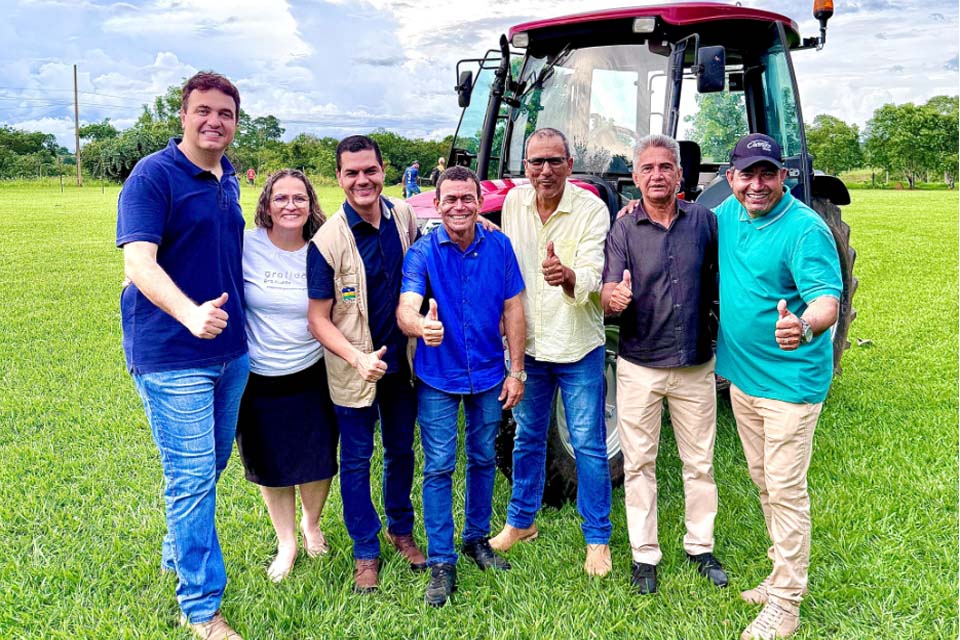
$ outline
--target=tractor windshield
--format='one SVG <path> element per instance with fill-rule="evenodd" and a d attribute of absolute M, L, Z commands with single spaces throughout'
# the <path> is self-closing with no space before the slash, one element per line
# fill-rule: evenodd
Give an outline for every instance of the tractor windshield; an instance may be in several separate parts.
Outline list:
<path fill-rule="evenodd" d="M 543 127 L 557 128 L 568 136 L 575 161 L 574 172 L 600 175 L 629 175 L 632 167 L 632 149 L 639 137 L 662 130 L 668 95 L 669 47 L 656 52 L 647 44 L 627 44 L 571 50 L 547 57 L 527 56 L 520 74 L 520 86 L 526 88 L 519 97 L 519 106 L 511 111 L 505 170 L 506 174 L 521 174 L 525 138 L 530 132 Z"/>

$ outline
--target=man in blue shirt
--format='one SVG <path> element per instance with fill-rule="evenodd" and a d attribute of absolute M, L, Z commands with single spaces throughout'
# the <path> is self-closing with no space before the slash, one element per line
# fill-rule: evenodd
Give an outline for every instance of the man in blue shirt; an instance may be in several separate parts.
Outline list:
<path fill-rule="evenodd" d="M 403 175 L 404 197 L 408 197 L 421 192 L 419 186 L 419 161 L 414 161 L 410 166 L 406 168 Z"/>
<path fill-rule="evenodd" d="M 235 136 L 239 111 L 239 92 L 229 80 L 217 74 L 201 71 L 183 86 L 180 110 L 183 139 L 171 139 L 167 147 L 139 161 L 125 183 L 119 198 L 116 245 L 123 248 L 126 283 L 120 300 L 125 359 L 142 400 L 163 467 L 167 530 L 162 547 L 162 570 L 177 572 L 177 597 L 182 613 L 181 621 L 202 638 L 239 638 L 218 612 L 227 579 L 215 525 L 216 483 L 231 454 L 240 400 L 248 375 L 241 262 L 244 221 L 239 204 L 239 182 L 224 152 Z"/>
<path fill-rule="evenodd" d="M 797 629 L 800 603 L 807 590 L 811 529 L 807 477 L 815 427 L 832 378 L 832 343 L 829 328 L 837 321 L 842 282 L 836 246 L 831 232 L 818 214 L 783 189 L 787 175 L 778 142 L 764 134 L 749 134 L 735 145 L 726 176 L 733 194 L 716 208 L 719 238 L 720 322 L 716 372 L 731 381 L 731 403 L 752 481 L 756 484 L 771 544 L 772 573 L 755 588 L 740 594 L 745 601 L 766 606 L 743 633 L 742 639 L 787 637 Z"/>
<path fill-rule="evenodd" d="M 424 455 L 423 506 L 431 577 L 424 597 L 428 605 L 443 606 L 456 586 L 456 561 L 452 507 L 452 476 L 456 466 L 458 409 L 464 406 L 467 467 L 464 529 L 461 549 L 482 568 L 509 569 L 509 564 L 493 552 L 488 541 L 495 470 L 494 444 L 502 410 L 514 408 L 523 395 L 525 326 L 521 297 L 524 285 L 510 240 L 498 231 L 485 231 L 477 221 L 482 199 L 478 177 L 467 168 L 458 166 L 441 173 L 434 202 L 444 226 L 416 242 L 404 259 L 402 292 L 396 318 L 405 334 L 419 339 L 414 364 L 418 379 L 419 421 Z M 502 341 L 500 331 L 501 320 L 510 354 L 511 370 L 505 379 Z M 420 313 L 425 296 L 429 299 L 426 315 Z"/>
<path fill-rule="evenodd" d="M 616 220 L 607 238 L 601 302 L 607 315 L 621 314 L 617 384 L 618 433 L 624 460 L 626 512 L 632 559 L 631 582 L 642 595 L 657 592 L 657 566 L 663 556 L 658 542 L 656 464 L 659 446 L 663 402 L 666 398 L 683 468 L 686 534 L 683 543 L 688 559 L 717 587 L 726 587 L 728 579 L 714 554 L 714 525 L 719 501 L 712 467 L 716 429 L 716 392 L 710 315 L 716 298 L 717 223 L 713 212 L 702 206 L 677 200 L 681 176 L 679 143 L 667 136 L 655 134 L 642 138 L 636 146 L 633 178 L 643 197 L 633 212 Z"/>

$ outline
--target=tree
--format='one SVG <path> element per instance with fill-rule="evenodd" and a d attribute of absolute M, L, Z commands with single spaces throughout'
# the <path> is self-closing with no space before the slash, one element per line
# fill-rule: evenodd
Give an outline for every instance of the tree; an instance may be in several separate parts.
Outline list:
<path fill-rule="evenodd" d="M 109 118 L 105 118 L 101 123 L 92 123 L 79 128 L 79 137 L 84 140 L 95 141 L 105 140 L 115 138 L 119 135 L 119 131 L 111 124 Z"/>
<path fill-rule="evenodd" d="M 887 104 L 877 109 L 867 125 L 865 146 L 869 163 L 893 173 L 901 173 L 908 182 L 910 190 L 915 188 L 916 182 L 930 171 L 943 170 L 949 185 L 955 181 L 957 166 L 957 120 L 956 99 L 938 95 L 925 105 L 919 106 L 909 103 L 901 105 Z"/>
<path fill-rule="evenodd" d="M 699 144 L 703 159 L 726 160 L 739 138 L 749 132 L 746 116 L 744 97 L 743 92 L 718 92 L 696 95 L 698 110 L 696 114 L 685 117 L 684 121 L 692 125 L 690 131 L 690 138 Z"/>
<path fill-rule="evenodd" d="M 830 174 L 836 174 L 840 172 L 859 167 L 863 165 L 863 155 L 860 144 L 860 134 L 857 125 L 849 125 L 832 115 L 821 114 L 816 117 L 811 125 L 807 127 L 807 141 L 809 150 L 814 158 L 814 166 Z"/>

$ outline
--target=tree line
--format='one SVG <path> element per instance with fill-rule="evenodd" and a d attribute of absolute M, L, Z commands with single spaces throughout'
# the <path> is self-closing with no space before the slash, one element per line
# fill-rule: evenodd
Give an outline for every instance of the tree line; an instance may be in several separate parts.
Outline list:
<path fill-rule="evenodd" d="M 862 168 L 878 169 L 883 173 L 881 182 L 904 179 L 912 190 L 919 181 L 930 182 L 940 179 L 953 189 L 958 174 L 958 96 L 935 96 L 923 104 L 886 104 L 876 110 L 862 132 L 856 124 L 848 124 L 832 115 L 820 114 L 806 128 L 806 138 L 815 168 L 831 174 Z M 80 127 L 82 169 L 87 176 L 122 182 L 140 158 L 165 146 L 170 137 L 180 136 L 180 86 L 173 86 L 145 106 L 135 125 L 120 132 L 108 119 Z M 283 167 L 295 167 L 320 177 L 334 178 L 336 138 L 300 134 L 286 143 L 282 139 L 285 130 L 274 115 L 253 118 L 241 109 L 235 142 L 226 153 L 239 173 L 253 166 L 259 175 Z M 76 160 L 67 149 L 57 144 L 53 134 L 23 131 L 3 125 L 0 129 L 0 178 L 32 177 L 73 173 Z M 692 120 L 694 136 L 701 141 L 705 157 L 726 157 L 738 137 L 747 131 L 741 94 L 723 93 L 698 96 L 699 112 Z M 387 183 L 398 183 L 405 167 L 417 159 L 426 168 L 448 153 L 453 136 L 437 141 L 410 139 L 380 128 L 369 135 L 379 143 L 384 157 Z"/>

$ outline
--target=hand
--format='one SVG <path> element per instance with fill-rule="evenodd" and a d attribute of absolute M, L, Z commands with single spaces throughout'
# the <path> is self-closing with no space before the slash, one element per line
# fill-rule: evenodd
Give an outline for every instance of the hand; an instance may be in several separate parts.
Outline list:
<path fill-rule="evenodd" d="M 775 334 L 778 345 L 781 350 L 790 351 L 798 349 L 802 335 L 802 329 L 799 318 L 787 309 L 787 304 L 785 300 L 781 299 L 778 303 L 777 307 L 779 316 L 775 329 Z"/>
<path fill-rule="evenodd" d="M 495 231 L 501 231 L 500 227 L 485 217 L 479 215 L 477 220 L 481 225 L 484 231 L 490 232 Z"/>
<path fill-rule="evenodd" d="M 509 376 L 505 378 L 501 393 L 498 398 L 499 401 L 505 401 L 501 409 L 506 410 L 514 408 L 520 401 L 524 393 L 525 385 L 517 379 Z"/>
<path fill-rule="evenodd" d="M 361 353 L 357 356 L 353 365 L 363 379 L 368 382 L 375 382 L 384 376 L 387 369 L 387 365 L 382 359 L 387 350 L 387 346 L 382 346 L 379 350 L 369 353 Z"/>
<path fill-rule="evenodd" d="M 426 346 L 437 347 L 442 343 L 444 332 L 443 324 L 438 320 L 438 309 L 436 300 L 432 298 L 429 301 L 429 309 L 427 315 L 421 318 L 421 335 Z"/>
<path fill-rule="evenodd" d="M 617 220 L 625 215 L 632 214 L 640 203 L 640 199 L 631 200 L 619 210 L 616 216 Z"/>
<path fill-rule="evenodd" d="M 228 299 L 228 294 L 224 291 L 218 298 L 196 305 L 182 322 L 195 337 L 203 339 L 214 339 L 223 332 L 227 325 L 228 313 L 222 309 Z"/>
<path fill-rule="evenodd" d="M 566 269 L 554 252 L 554 243 L 551 241 L 547 243 L 546 254 L 546 258 L 542 264 L 542 271 L 545 281 L 552 286 L 562 286 L 564 282 Z"/>
<path fill-rule="evenodd" d="M 610 298 L 609 305 L 611 311 L 615 313 L 622 313 L 629 305 L 632 299 L 632 282 L 629 270 L 624 270 L 622 280 L 615 288 Z"/>

